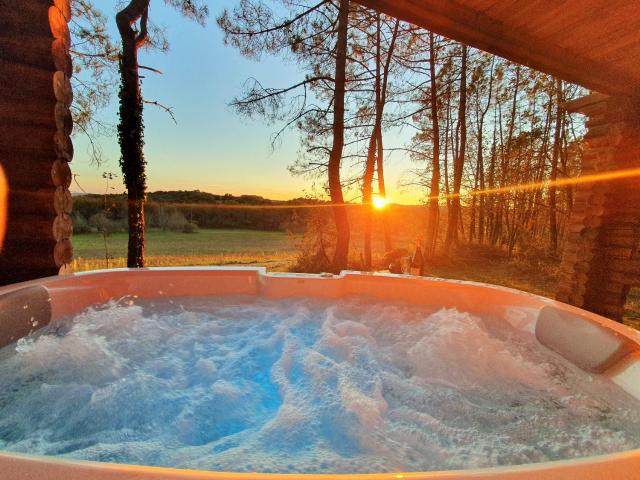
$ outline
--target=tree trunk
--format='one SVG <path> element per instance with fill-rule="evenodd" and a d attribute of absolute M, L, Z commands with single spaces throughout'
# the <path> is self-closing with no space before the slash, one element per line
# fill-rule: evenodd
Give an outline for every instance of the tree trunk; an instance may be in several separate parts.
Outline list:
<path fill-rule="evenodd" d="M 489 88 L 487 102 L 484 108 L 480 112 L 478 124 L 478 133 L 477 138 L 478 144 L 477 167 L 478 184 L 481 192 L 485 190 L 484 151 L 484 120 L 490 108 L 493 94 L 494 68 L 494 60 L 492 60 L 489 76 Z M 484 194 L 481 194 L 479 198 L 478 225 L 478 243 L 483 245 L 484 241 L 485 229 L 486 207 L 487 202 Z M 480 97 L 478 93 L 478 107 L 480 107 Z"/>
<path fill-rule="evenodd" d="M 336 49 L 336 56 L 333 123 L 332 129 L 333 133 L 333 143 L 329 158 L 328 169 L 330 198 L 333 204 L 333 210 L 337 236 L 332 268 L 337 272 L 347 267 L 350 236 L 350 231 L 347 211 L 344 200 L 340 175 L 340 170 L 344 141 L 344 123 L 347 41 L 349 8 L 349 0 L 340 0 L 337 29 L 338 35 Z"/>
<path fill-rule="evenodd" d="M 383 164 L 384 155 L 382 133 L 381 122 L 377 130 L 377 160 L 376 164 L 378 179 L 378 188 L 380 196 L 386 199 L 386 190 L 384 172 L 384 162 Z M 388 252 L 392 250 L 391 233 L 390 235 L 388 216 L 388 209 L 384 209 L 381 213 L 383 230 L 385 251 Z"/>
<path fill-rule="evenodd" d="M 448 252 L 452 244 L 457 241 L 461 210 L 460 197 L 460 193 L 466 149 L 466 127 L 467 73 L 467 55 L 468 49 L 466 45 L 462 45 L 462 50 L 460 92 L 458 122 L 460 132 L 459 143 L 459 148 L 454 162 L 453 183 L 453 197 L 451 203 L 451 209 L 448 221 L 447 230 L 447 235 L 445 243 L 445 252 Z"/>
<path fill-rule="evenodd" d="M 557 180 L 558 164 L 560 153 L 561 144 L 560 144 L 564 110 L 562 105 L 563 101 L 562 88 L 562 80 L 556 79 L 556 109 L 556 117 L 553 146 L 551 162 L 551 167 L 549 193 L 549 221 L 550 247 L 553 252 L 557 252 L 558 246 L 557 204 L 556 188 L 553 182 Z"/>
<path fill-rule="evenodd" d="M 380 101 L 378 105 L 376 121 L 377 157 L 376 164 L 378 179 L 379 194 L 386 199 L 386 190 L 384 172 L 384 156 L 382 126 L 382 121 L 387 95 L 387 89 L 391 63 L 399 30 L 400 21 L 396 20 L 382 76 Z M 386 209 L 381 212 L 383 230 L 385 251 L 388 252 L 392 250 L 392 245 L 388 217 L 388 210 Z"/>
<path fill-rule="evenodd" d="M 434 33 L 429 33 L 429 49 L 430 91 L 431 116 L 433 143 L 432 172 L 428 205 L 427 232 L 425 246 L 425 259 L 431 259 L 435 252 L 437 238 L 439 219 L 440 172 L 440 140 L 438 95 L 437 90 L 436 54 L 435 50 Z"/>
<path fill-rule="evenodd" d="M 447 212 L 450 212 L 450 189 L 448 161 L 449 157 L 449 149 L 450 139 L 449 135 L 451 119 L 451 107 L 450 103 L 451 98 L 450 91 L 449 88 L 446 93 L 447 103 L 447 107 L 444 138 L 444 154 L 443 158 L 444 180 L 445 196 L 446 200 Z"/>
<path fill-rule="evenodd" d="M 375 93 L 375 112 L 374 125 L 371 132 L 367 153 L 363 183 L 363 203 L 365 211 L 364 240 L 364 270 L 370 270 L 372 265 L 372 203 L 373 177 L 376 164 L 376 149 L 378 133 L 378 125 L 381 115 L 381 34 L 380 30 L 381 26 L 380 21 L 381 17 L 378 12 L 376 15 L 376 53 L 375 62 L 376 64 L 374 89 Z"/>
<path fill-rule="evenodd" d="M 120 92 L 120 122 L 118 126 L 119 141 L 121 150 L 120 164 L 128 195 L 128 218 L 129 230 L 127 266 L 131 268 L 144 267 L 144 209 L 146 186 L 145 161 L 143 154 L 143 103 L 140 88 L 139 73 L 137 56 L 138 48 L 145 42 L 147 35 L 147 17 L 150 0 L 133 0 L 116 15 L 116 21 L 122 40 L 122 52 L 120 60 L 121 85 Z M 140 32 L 136 32 L 131 25 L 140 19 Z"/>

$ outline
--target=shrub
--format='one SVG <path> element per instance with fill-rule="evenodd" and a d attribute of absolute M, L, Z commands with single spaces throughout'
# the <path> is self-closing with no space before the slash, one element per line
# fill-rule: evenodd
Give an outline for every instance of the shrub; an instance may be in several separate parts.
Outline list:
<path fill-rule="evenodd" d="M 128 224 L 126 218 L 115 220 L 110 219 L 104 212 L 100 212 L 91 216 L 88 222 L 90 227 L 92 227 L 98 232 L 109 234 L 119 232 L 128 232 Z"/>
<path fill-rule="evenodd" d="M 295 220 L 301 224 L 292 224 L 289 234 L 297 244 L 299 252 L 296 261 L 290 270 L 294 272 L 319 273 L 331 271 L 330 246 L 334 244 L 335 232 L 332 222 L 328 221 L 324 212 L 315 212 L 307 214 L 304 218 L 299 217 Z"/>
<path fill-rule="evenodd" d="M 168 216 L 166 223 L 166 228 L 173 231 L 184 231 L 185 226 L 189 223 L 185 217 L 183 213 L 177 210 L 173 210 Z"/>
<path fill-rule="evenodd" d="M 72 216 L 73 226 L 73 230 L 74 234 L 78 234 L 91 233 L 92 229 L 89 224 L 86 218 L 82 214 L 81 212 L 77 211 L 73 211 Z"/>
<path fill-rule="evenodd" d="M 198 227 L 196 223 L 194 222 L 187 222 L 183 227 L 182 232 L 188 234 L 192 233 L 196 233 Z"/>

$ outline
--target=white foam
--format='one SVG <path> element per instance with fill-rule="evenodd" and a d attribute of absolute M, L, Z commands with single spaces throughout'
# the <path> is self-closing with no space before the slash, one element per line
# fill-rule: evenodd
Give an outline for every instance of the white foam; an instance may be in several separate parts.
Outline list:
<path fill-rule="evenodd" d="M 497 319 L 482 318 L 452 309 L 433 311 L 404 304 L 381 304 L 371 299 L 349 299 L 330 304 L 306 299 L 275 301 L 235 297 L 202 299 L 181 298 L 154 304 L 125 299 L 106 308 L 94 309 L 53 325 L 0 351 L 0 449 L 105 461 L 230 471 L 331 472 L 417 471 L 518 464 L 613 452 L 640 447 L 640 404 L 607 380 L 581 371 L 536 343 L 535 338 Z"/>

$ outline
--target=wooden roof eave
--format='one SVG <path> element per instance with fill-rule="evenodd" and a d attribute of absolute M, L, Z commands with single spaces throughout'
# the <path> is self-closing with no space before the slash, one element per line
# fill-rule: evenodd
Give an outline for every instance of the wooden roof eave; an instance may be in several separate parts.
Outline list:
<path fill-rule="evenodd" d="M 360 4 L 424 28 L 449 38 L 497 55 L 512 61 L 561 78 L 599 92 L 614 95 L 637 95 L 640 87 L 629 74 L 609 63 L 603 64 L 580 56 L 573 52 L 541 39 L 533 37 L 494 20 L 481 12 L 470 9 L 459 3 L 448 0 L 355 0 Z"/>

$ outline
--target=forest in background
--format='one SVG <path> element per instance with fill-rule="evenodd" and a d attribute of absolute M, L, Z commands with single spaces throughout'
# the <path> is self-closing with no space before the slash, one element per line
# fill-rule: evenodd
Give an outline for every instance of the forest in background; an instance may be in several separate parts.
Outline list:
<path fill-rule="evenodd" d="M 461 246 L 480 244 L 504 250 L 508 257 L 535 254 L 557 256 L 561 253 L 573 200 L 572 186 L 554 187 L 554 181 L 579 175 L 584 125 L 565 113 L 563 103 L 584 93 L 581 88 L 458 43 L 350 2 L 269 0 L 240 0 L 233 9 L 223 11 L 215 18 L 227 44 L 249 59 L 259 60 L 266 55 L 297 65 L 301 75 L 286 86 L 266 86 L 257 78 L 239 82 L 243 90 L 229 103 L 239 115 L 269 123 L 274 126 L 274 146 L 286 130 L 297 131 L 300 140 L 299 157 L 290 167 L 292 174 L 304 176 L 315 185 L 319 197 L 329 198 L 332 208 L 304 211 L 259 213 L 250 209 L 219 209 L 179 206 L 167 210 L 145 192 L 143 146 L 121 144 L 123 155 L 121 162 L 128 190 L 130 246 L 140 243 L 145 220 L 162 229 L 168 217 L 184 217 L 187 229 L 217 227 L 303 230 L 309 241 L 304 249 L 310 269 L 336 271 L 347 267 L 354 257 L 363 268 L 373 268 L 373 259 L 400 247 L 417 230 L 426 259 L 453 254 Z M 76 85 L 75 118 L 80 133 L 91 135 L 99 125 L 95 112 L 112 92 L 112 74 L 121 54 L 105 28 L 106 18 L 87 0 L 77 1 L 73 51 L 78 69 L 93 80 Z M 409 155 L 414 165 L 396 188 L 409 188 L 422 193 L 424 207 L 402 216 L 391 214 L 395 207 L 377 213 L 371 204 L 375 196 L 388 197 L 384 169 L 391 154 Z M 140 41 L 134 49 L 167 49 L 170 31 L 153 30 L 148 0 L 132 0 L 124 11 Z M 180 13 L 205 25 L 209 14 L 205 2 L 172 2 Z M 76 198 L 76 233 L 97 214 Z M 123 220 L 121 208 L 103 204 L 104 223 Z M 148 103 L 140 89 L 135 100 L 140 118 L 127 120 L 141 123 L 142 107 Z M 403 145 L 389 145 L 390 134 L 400 132 L 409 140 Z M 372 237 L 382 235 L 385 243 L 375 252 Z M 138 246 L 133 259 L 140 263 L 143 253 Z M 135 170 L 137 181 L 126 179 Z M 122 104 L 120 113 L 129 111 Z"/>
<path fill-rule="evenodd" d="M 533 250 L 558 256 L 562 247 L 573 199 L 571 186 L 556 188 L 552 182 L 579 174 L 584 126 L 564 112 L 563 103 L 584 93 L 579 87 L 447 39 L 349 2 L 267 2 L 244 0 L 217 19 L 228 44 L 250 59 L 270 54 L 297 63 L 306 75 L 286 88 L 270 88 L 253 79 L 232 103 L 240 115 L 266 120 L 279 126 L 278 134 L 289 128 L 297 130 L 301 139 L 300 156 L 290 170 L 320 183 L 334 205 L 335 231 L 329 254 L 317 258 L 333 258 L 324 268 L 338 270 L 348 262 L 353 222 L 344 205 L 345 198 L 358 198 L 364 206 L 364 267 L 371 267 L 372 196 L 387 197 L 384 173 L 385 162 L 392 150 L 409 155 L 415 166 L 404 176 L 403 186 L 423 191 L 425 224 L 421 244 L 427 260 L 464 244 L 485 244 L 506 250 L 510 256 Z M 399 130 L 412 132 L 408 144 L 389 147 L 384 143 L 388 133 Z M 398 233 L 382 215 L 386 252 L 394 249 L 393 235 Z"/>

